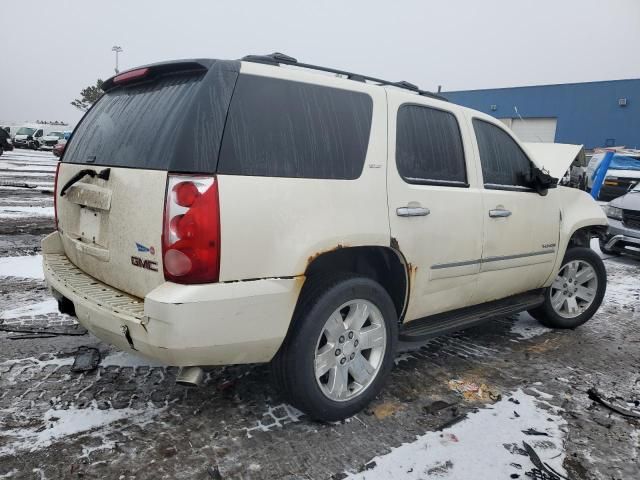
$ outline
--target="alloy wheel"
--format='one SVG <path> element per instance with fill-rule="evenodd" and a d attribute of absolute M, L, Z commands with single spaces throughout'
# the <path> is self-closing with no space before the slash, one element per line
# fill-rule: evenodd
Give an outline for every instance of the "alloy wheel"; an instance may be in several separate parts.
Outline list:
<path fill-rule="evenodd" d="M 315 353 L 315 375 L 318 385 L 325 396 L 334 401 L 348 401 L 362 394 L 372 383 L 382 366 L 386 348 L 387 340 L 385 321 L 378 307 L 366 300 L 356 299 L 345 303 L 335 310 L 326 321 L 318 340 Z"/>
<path fill-rule="evenodd" d="M 563 265 L 551 287 L 550 298 L 552 307 L 557 314 L 564 318 L 574 318 L 578 316 L 588 309 L 592 304 L 596 296 L 598 285 L 598 280 L 594 267 L 584 260 L 573 260 Z"/>

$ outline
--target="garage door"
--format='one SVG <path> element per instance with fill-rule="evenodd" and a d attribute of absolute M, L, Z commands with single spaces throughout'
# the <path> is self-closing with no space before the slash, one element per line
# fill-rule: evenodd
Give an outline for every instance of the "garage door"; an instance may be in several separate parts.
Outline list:
<path fill-rule="evenodd" d="M 520 141 L 527 142 L 538 142 L 553 143 L 555 140 L 557 122 L 557 118 L 526 118 L 522 119 L 518 118 L 513 118 L 511 121 L 511 128 Z"/>

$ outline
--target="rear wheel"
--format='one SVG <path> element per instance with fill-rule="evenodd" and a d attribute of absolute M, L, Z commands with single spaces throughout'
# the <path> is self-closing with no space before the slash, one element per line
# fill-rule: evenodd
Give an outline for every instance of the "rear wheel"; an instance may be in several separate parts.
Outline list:
<path fill-rule="evenodd" d="M 354 415 L 370 402 L 381 389 L 392 366 L 397 342 L 397 316 L 393 302 L 384 288 L 371 279 L 347 275 L 341 275 L 330 279 L 309 279 L 310 284 L 305 286 L 288 336 L 273 362 L 275 378 L 288 401 L 315 419 L 329 421 L 339 420 Z"/>
<path fill-rule="evenodd" d="M 606 272 L 603 261 L 597 253 L 588 248 L 579 247 L 570 249 L 566 253 L 561 267 L 556 278 L 551 286 L 546 289 L 544 303 L 539 307 L 530 311 L 530 314 L 544 325 L 553 328 L 574 328 L 584 323 L 590 319 L 601 305 L 606 289 Z"/>

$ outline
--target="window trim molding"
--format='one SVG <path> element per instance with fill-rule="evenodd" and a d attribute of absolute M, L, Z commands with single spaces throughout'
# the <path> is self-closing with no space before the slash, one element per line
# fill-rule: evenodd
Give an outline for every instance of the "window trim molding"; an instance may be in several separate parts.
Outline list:
<path fill-rule="evenodd" d="M 403 102 L 398 107 L 396 111 L 395 145 L 395 165 L 399 176 L 405 183 L 413 185 L 436 186 L 447 187 L 466 188 L 470 187 L 467 163 L 467 152 L 465 148 L 460 122 L 453 111 L 438 107 L 415 102 Z M 398 137 L 398 120 L 401 109 L 408 106 L 414 106 L 439 111 L 451 115 L 455 120 L 460 140 L 460 144 L 462 148 L 464 172 L 464 181 L 452 180 L 447 180 L 425 179 L 418 177 L 405 177 L 400 171 L 398 167 L 398 157 L 397 153 Z"/>
<path fill-rule="evenodd" d="M 518 140 L 507 130 L 504 127 L 485 119 L 474 115 L 471 117 L 471 121 L 477 147 L 478 147 L 478 152 L 480 171 L 482 175 L 484 189 L 491 190 L 519 191 L 522 192 L 536 192 L 533 188 L 520 185 L 508 185 L 485 182 L 484 173 L 477 134 L 474 123 L 476 120 L 495 127 L 504 132 L 514 142 L 516 146 L 528 161 L 531 166 L 535 166 L 535 165 L 529 156 L 522 148 Z"/>

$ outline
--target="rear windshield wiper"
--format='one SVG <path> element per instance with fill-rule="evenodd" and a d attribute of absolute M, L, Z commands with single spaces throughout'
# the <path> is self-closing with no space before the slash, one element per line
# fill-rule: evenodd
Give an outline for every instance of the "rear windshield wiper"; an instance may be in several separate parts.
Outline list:
<path fill-rule="evenodd" d="M 110 168 L 106 168 L 99 172 L 92 169 L 83 169 L 78 172 L 65 184 L 60 192 L 60 197 L 64 196 L 67 190 L 74 184 L 83 178 L 88 175 L 93 178 L 97 177 L 104 180 L 108 180 L 110 176 Z"/>

